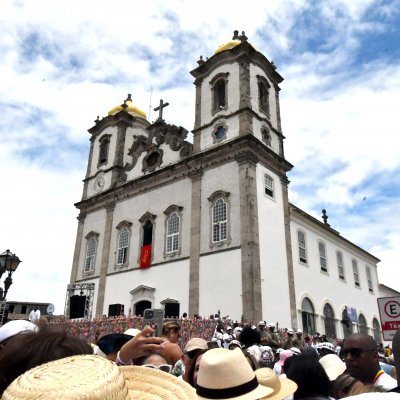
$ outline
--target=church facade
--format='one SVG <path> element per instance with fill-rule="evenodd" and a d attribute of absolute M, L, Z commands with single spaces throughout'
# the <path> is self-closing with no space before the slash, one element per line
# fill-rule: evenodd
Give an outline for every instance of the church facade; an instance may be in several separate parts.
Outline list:
<path fill-rule="evenodd" d="M 293 167 L 285 157 L 279 105 L 279 85 L 283 80 L 272 63 L 249 43 L 246 36 L 235 31 L 233 39 L 217 49 L 214 55 L 206 60 L 200 59 L 192 74 L 195 86 L 195 119 L 192 144 L 187 139 L 188 131 L 183 127 L 170 124 L 163 119 L 163 108 L 167 105 L 160 100 L 158 119 L 153 123 L 148 122 L 145 114 L 134 105 L 130 96 L 90 128 L 90 150 L 82 198 L 76 205 L 79 211 L 77 235 L 69 287 L 91 286 L 93 314 L 99 316 L 109 313 L 111 306 L 122 305 L 125 313 L 140 314 L 144 308 L 164 308 L 172 313 L 207 316 L 218 311 L 236 320 L 278 322 L 280 326 L 342 337 L 357 329 L 379 335 L 377 258 L 344 238 L 328 224 L 325 212 L 320 222 L 289 202 L 287 174 Z"/>

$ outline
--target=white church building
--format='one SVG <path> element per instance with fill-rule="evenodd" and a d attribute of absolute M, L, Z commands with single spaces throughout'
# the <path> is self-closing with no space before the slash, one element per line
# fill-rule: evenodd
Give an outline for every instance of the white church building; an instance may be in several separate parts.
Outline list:
<path fill-rule="evenodd" d="M 328 224 L 325 210 L 319 221 L 289 202 L 287 173 L 293 168 L 284 153 L 284 138 L 281 127 L 279 97 L 281 78 L 274 64 L 248 42 L 246 36 L 235 31 L 232 40 L 219 47 L 210 58 L 197 60 L 198 66 L 191 71 L 195 86 L 195 119 L 192 144 L 186 140 L 188 130 L 163 120 L 163 100 L 158 108 L 159 117 L 153 124 L 148 121 L 144 112 L 135 107 L 130 96 L 90 128 L 90 149 L 82 199 L 76 205 L 79 211 L 77 235 L 70 281 L 67 292 L 66 310 L 79 317 L 79 303 L 89 315 L 141 314 L 145 308 L 164 308 L 167 315 L 195 314 L 206 317 L 219 311 L 235 320 L 278 322 L 279 326 L 342 337 L 358 330 L 367 332 L 380 341 L 380 327 L 377 300 L 379 296 L 377 268 L 378 259 L 342 236 Z"/>

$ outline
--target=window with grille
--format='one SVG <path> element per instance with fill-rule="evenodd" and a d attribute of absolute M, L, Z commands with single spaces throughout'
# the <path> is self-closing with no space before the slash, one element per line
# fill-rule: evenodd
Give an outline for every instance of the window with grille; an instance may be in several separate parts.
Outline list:
<path fill-rule="evenodd" d="M 371 271 L 369 267 L 367 267 L 366 270 L 368 286 L 368 289 L 370 293 L 373 293 L 373 284 L 372 280 Z"/>
<path fill-rule="evenodd" d="M 359 328 L 359 332 L 364 334 L 368 335 L 368 331 L 367 322 L 365 316 L 362 314 L 360 314 L 358 320 Z"/>
<path fill-rule="evenodd" d="M 212 209 L 213 223 L 212 221 L 213 227 L 212 236 L 214 244 L 216 242 L 223 241 L 227 239 L 227 203 L 225 203 L 223 199 L 219 198 L 215 203 Z"/>
<path fill-rule="evenodd" d="M 345 280 L 344 270 L 343 255 L 342 253 L 338 251 L 336 254 L 337 258 L 337 262 L 339 279 L 341 280 Z"/>
<path fill-rule="evenodd" d="M 306 247 L 305 234 L 303 231 L 298 231 L 298 243 L 299 257 L 299 261 L 303 263 L 307 263 Z"/>
<path fill-rule="evenodd" d="M 96 250 L 96 246 L 97 242 L 95 237 L 93 236 L 88 240 L 87 244 L 86 255 L 84 271 L 85 273 L 92 272 L 94 269 L 95 256 Z"/>
<path fill-rule="evenodd" d="M 127 261 L 128 254 L 129 238 L 129 232 L 128 228 L 122 228 L 119 234 L 118 239 L 117 263 L 117 265 L 121 265 L 126 263 Z"/>
<path fill-rule="evenodd" d="M 180 219 L 177 213 L 173 211 L 167 221 L 167 253 L 170 253 L 175 252 L 179 250 L 179 237 Z"/>
<path fill-rule="evenodd" d="M 321 241 L 319 241 L 318 244 L 319 248 L 319 252 L 320 264 L 321 271 L 326 272 L 328 271 L 327 267 L 326 248 L 325 244 Z"/>
<path fill-rule="evenodd" d="M 355 286 L 360 287 L 359 274 L 358 269 L 358 265 L 356 260 L 354 259 L 352 259 L 352 264 L 353 272 L 354 282 Z"/>
<path fill-rule="evenodd" d="M 268 175 L 266 175 L 264 176 L 265 180 L 265 194 L 273 198 L 274 196 L 274 182 L 272 177 Z"/>
<path fill-rule="evenodd" d="M 110 143 L 110 135 L 104 135 L 100 138 L 99 143 L 99 153 L 98 166 L 104 164 L 106 164 L 108 160 L 109 149 Z"/>

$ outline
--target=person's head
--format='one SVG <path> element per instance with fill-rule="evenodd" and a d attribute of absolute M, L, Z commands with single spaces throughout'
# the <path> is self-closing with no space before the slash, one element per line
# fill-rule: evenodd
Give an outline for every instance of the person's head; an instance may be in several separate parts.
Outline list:
<path fill-rule="evenodd" d="M 259 321 L 258 326 L 259 330 L 262 331 L 264 330 L 266 325 L 264 321 Z"/>
<path fill-rule="evenodd" d="M 38 326 L 28 321 L 24 320 L 14 320 L 8 322 L 0 327 L 0 351 L 5 347 L 12 337 L 22 332 L 38 332 Z"/>
<path fill-rule="evenodd" d="M 166 322 L 163 326 L 162 336 L 166 338 L 172 343 L 177 343 L 179 339 L 180 335 L 180 332 L 179 334 L 181 328 L 178 322 L 174 321 L 168 321 L 170 322 Z"/>
<path fill-rule="evenodd" d="M 341 353 L 346 365 L 348 373 L 355 378 L 366 384 L 372 383 L 378 370 L 380 369 L 379 360 L 376 343 L 372 337 L 362 333 L 355 333 L 345 339 Z"/>
<path fill-rule="evenodd" d="M 259 331 L 252 329 L 251 326 L 245 326 L 241 332 L 239 338 L 239 340 L 244 347 L 249 347 L 255 344 L 260 344 L 261 340 L 261 336 Z"/>
<path fill-rule="evenodd" d="M 234 350 L 236 348 L 240 348 L 240 349 L 242 348 L 241 343 L 237 340 L 232 340 L 229 344 L 228 348 L 230 349 L 228 350 Z"/>
<path fill-rule="evenodd" d="M 319 362 L 313 357 L 302 355 L 291 358 L 290 366 L 285 370 L 287 378 L 293 380 L 298 386 L 293 398 L 298 399 L 316 396 L 330 396 L 330 381 L 325 371 Z"/>
<path fill-rule="evenodd" d="M 204 339 L 200 338 L 191 338 L 187 343 L 183 351 L 183 362 L 185 366 L 185 369 L 189 371 L 193 364 L 196 357 L 198 353 L 206 351 L 209 347 L 207 342 Z"/>
<path fill-rule="evenodd" d="M 155 353 L 154 353 L 144 357 L 139 361 L 139 365 L 149 368 L 158 369 L 165 372 L 170 373 L 172 369 L 172 365 L 168 363 L 168 362 L 165 357 L 159 354 Z"/>
<path fill-rule="evenodd" d="M 192 360 L 191 364 L 186 377 L 188 382 L 192 387 L 196 387 L 197 383 L 197 379 L 200 365 L 200 362 L 204 353 L 205 353 L 209 350 L 202 350 L 198 351 Z"/>
<path fill-rule="evenodd" d="M 363 383 L 355 378 L 346 373 L 345 373 L 338 376 L 333 382 L 332 389 L 334 399 L 339 399 L 353 395 L 359 391 L 364 387 Z"/>
<path fill-rule="evenodd" d="M 121 347 L 130 340 L 133 336 L 125 334 L 119 333 L 113 333 L 111 334 L 105 335 L 100 338 L 97 345 L 101 351 L 105 354 L 107 359 L 114 361 L 116 360 L 117 354 Z"/>
<path fill-rule="evenodd" d="M 55 360 L 74 355 L 85 354 L 93 354 L 93 348 L 83 340 L 68 335 L 63 331 L 45 328 L 43 328 L 38 332 L 26 332 L 13 336 L 0 354 L 0 371 L 3 371 L 0 375 L 0 396 L 5 389 L 14 379 L 28 370 L 39 365 Z"/>
<path fill-rule="evenodd" d="M 323 343 L 319 343 L 317 348 L 319 353 L 320 357 L 323 357 L 329 354 L 335 354 L 335 349 L 333 344 L 329 342 L 321 342 Z"/>
<path fill-rule="evenodd" d="M 187 314 L 185 311 L 182 315 L 183 318 L 187 318 Z"/>
<path fill-rule="evenodd" d="M 274 332 L 275 326 L 275 324 L 271 323 L 269 323 L 268 326 L 268 328 L 270 332 Z"/>

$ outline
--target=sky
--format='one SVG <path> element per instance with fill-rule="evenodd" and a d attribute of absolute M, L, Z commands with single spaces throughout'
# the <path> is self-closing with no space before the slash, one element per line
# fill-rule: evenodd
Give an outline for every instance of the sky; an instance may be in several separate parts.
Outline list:
<path fill-rule="evenodd" d="M 104 117 L 111 108 L 122 103 L 131 92 L 134 104 L 146 112 L 151 122 L 158 116 L 152 110 L 162 98 L 171 104 L 164 112 L 165 121 L 193 130 L 195 90 L 190 71 L 196 67 L 200 55 L 211 57 L 218 46 L 230 40 L 234 30 L 245 31 L 250 43 L 277 65 L 277 70 L 285 79 L 281 85 L 280 99 L 282 127 L 285 138 L 285 157 L 295 166 L 289 174 L 289 201 L 320 220 L 323 207 L 327 210 L 330 225 L 348 239 L 379 258 L 378 272 L 380 282 L 400 291 L 400 219 L 400 152 L 397 116 L 400 102 L 400 0 L 332 0 L 318 1 L 296 0 L 249 0 L 245 2 L 172 0 L 124 1 L 2 0 L 0 12 L 0 210 L 1 214 L 0 252 L 9 249 L 23 260 L 14 275 L 7 300 L 49 302 L 55 304 L 55 314 L 63 314 L 75 243 L 78 210 L 73 205 L 81 199 L 89 147 L 89 130 L 97 116 Z"/>

